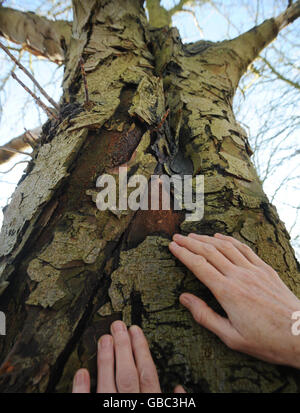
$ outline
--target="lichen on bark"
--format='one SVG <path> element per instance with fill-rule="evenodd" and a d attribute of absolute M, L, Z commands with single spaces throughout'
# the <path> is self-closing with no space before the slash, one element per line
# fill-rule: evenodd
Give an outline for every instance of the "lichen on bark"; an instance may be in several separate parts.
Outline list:
<path fill-rule="evenodd" d="M 240 77 L 250 61 L 276 34 L 276 21 L 270 21 L 239 38 L 220 43 L 202 42 L 184 46 L 176 29 L 149 29 L 140 0 L 83 1 L 74 0 L 74 20 L 72 34 L 67 51 L 59 122 L 45 124 L 42 144 L 6 211 L 2 238 L 2 257 L 1 299 L 12 327 L 0 348 L 3 364 L 0 377 L 0 389 L 4 391 L 46 392 L 69 391 L 74 371 L 80 367 L 90 367 L 94 390 L 96 377 L 95 364 L 97 338 L 109 331 L 112 320 L 122 319 L 128 324 L 139 324 L 145 331 L 158 369 L 163 390 L 172 391 L 175 384 L 181 383 L 189 390 L 200 392 L 299 392 L 299 380 L 293 370 L 274 366 L 231 351 L 211 333 L 198 325 L 177 300 L 184 290 L 197 294 L 218 312 L 223 311 L 208 290 L 184 267 L 170 255 L 167 246 L 174 232 L 195 232 L 211 235 L 217 231 L 232 235 L 245 242 L 278 271 L 286 284 L 298 295 L 300 282 L 297 264 L 284 227 L 264 193 L 250 158 L 252 152 L 245 131 L 236 121 L 232 109 L 232 99 Z M 96 180 L 103 173 L 117 175 L 119 166 L 127 167 L 128 175 L 141 174 L 149 178 L 153 173 L 203 174 L 205 178 L 205 214 L 201 221 L 191 222 L 184 219 L 184 211 L 99 211 L 95 204 L 97 193 Z M 79 63 L 83 57 L 91 105 L 86 105 L 84 85 Z M 250 46 L 245 52 L 242 44 Z"/>

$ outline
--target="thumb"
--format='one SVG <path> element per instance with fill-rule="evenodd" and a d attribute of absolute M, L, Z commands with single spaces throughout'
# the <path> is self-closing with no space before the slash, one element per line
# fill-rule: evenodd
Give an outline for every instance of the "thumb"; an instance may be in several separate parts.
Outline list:
<path fill-rule="evenodd" d="M 174 393 L 186 393 L 186 392 L 182 385 L 177 385 L 174 390 Z"/>
<path fill-rule="evenodd" d="M 230 321 L 226 318 L 221 316 L 208 306 L 204 301 L 192 294 L 185 293 L 180 296 L 180 300 L 181 304 L 185 306 L 191 313 L 195 321 L 215 334 L 230 347 L 229 343 L 231 343 L 237 339 L 237 332 L 232 325 Z"/>

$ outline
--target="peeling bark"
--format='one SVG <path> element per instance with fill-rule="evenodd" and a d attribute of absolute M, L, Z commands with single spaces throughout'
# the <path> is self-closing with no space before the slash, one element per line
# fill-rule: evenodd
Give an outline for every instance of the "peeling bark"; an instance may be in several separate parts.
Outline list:
<path fill-rule="evenodd" d="M 300 277 L 289 237 L 275 210 L 264 193 L 250 158 L 252 152 L 245 132 L 236 121 L 232 109 L 232 99 L 240 77 L 251 60 L 276 34 L 273 19 L 235 40 L 215 44 L 206 42 L 183 46 L 176 29 L 149 29 L 140 0 L 82 1 L 74 0 L 75 18 L 67 56 L 59 121 L 49 120 L 43 127 L 40 146 L 6 210 L 1 239 L 1 310 L 7 314 L 7 335 L 1 346 L 0 391 L 5 392 L 69 392 L 74 371 L 80 367 L 88 367 L 92 373 L 92 384 L 95 389 L 96 339 L 108 331 L 112 320 L 122 319 L 128 324 L 139 324 L 146 333 L 158 369 L 163 390 L 170 392 L 175 384 L 181 383 L 192 392 L 296 392 L 300 390 L 299 373 L 293 369 L 271 365 L 230 350 L 211 333 L 195 323 L 190 315 L 178 302 L 179 295 L 186 290 L 197 294 L 217 311 L 223 312 L 208 290 L 184 267 L 173 258 L 166 247 L 174 231 L 193 232 L 211 235 L 217 231 L 232 235 L 246 243 L 277 270 L 286 284 L 299 296 Z M 116 173 L 119 166 L 126 165 L 129 174 L 142 174 L 149 179 L 152 174 L 205 174 L 205 216 L 200 222 L 185 221 L 184 211 L 99 211 L 95 205 L 97 177 L 104 173 Z M 79 62 L 83 58 L 91 104 L 86 108 L 84 83 Z"/>
<path fill-rule="evenodd" d="M 0 6 L 0 34 L 11 41 L 22 45 L 27 50 L 33 54 L 42 57 L 44 57 L 56 63 L 61 64 L 65 58 L 65 49 L 69 41 L 71 33 L 71 27 L 70 23 L 63 21 L 50 21 L 31 12 L 24 12 Z"/>

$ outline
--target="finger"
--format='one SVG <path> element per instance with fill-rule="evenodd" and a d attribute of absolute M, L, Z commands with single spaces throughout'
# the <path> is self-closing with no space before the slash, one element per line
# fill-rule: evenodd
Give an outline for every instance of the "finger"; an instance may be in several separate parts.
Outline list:
<path fill-rule="evenodd" d="M 174 393 L 186 393 L 186 392 L 182 385 L 177 385 L 174 390 Z"/>
<path fill-rule="evenodd" d="M 168 245 L 170 250 L 176 258 L 177 258 L 193 272 L 197 278 L 207 286 L 212 292 L 216 297 L 220 295 L 224 289 L 226 280 L 226 278 L 209 263 L 208 263 L 204 257 L 198 255 L 193 253 L 187 249 L 178 245 L 176 242 L 172 242 Z"/>
<path fill-rule="evenodd" d="M 267 264 L 262 260 L 254 253 L 250 247 L 234 238 L 229 236 L 226 236 L 222 234 L 217 233 L 213 236 L 219 239 L 225 240 L 231 243 L 243 254 L 246 259 L 254 265 L 259 266 L 267 266 Z"/>
<path fill-rule="evenodd" d="M 156 368 L 152 358 L 148 343 L 144 335 L 142 330 L 137 326 L 131 326 L 129 330 L 135 359 L 137 367 L 139 377 L 140 391 L 143 393 L 161 393 L 161 389 L 160 387 L 159 380 Z"/>
<path fill-rule="evenodd" d="M 140 391 L 139 386 L 138 374 L 136 368 L 132 350 L 131 343 L 128 331 L 126 325 L 122 321 L 118 320 L 111 324 L 111 329 L 114 341 L 115 354 L 116 360 L 116 383 L 118 392 L 123 393 L 137 393 Z"/>
<path fill-rule="evenodd" d="M 89 373 L 87 369 L 79 369 L 76 373 L 73 380 L 73 384 L 72 393 L 90 393 L 90 378 Z"/>
<path fill-rule="evenodd" d="M 238 343 L 241 338 L 228 319 L 223 317 L 218 314 L 207 305 L 204 301 L 197 297 L 192 294 L 185 293 L 180 296 L 180 301 L 191 313 L 195 321 L 215 334 L 227 345 L 232 348 Z"/>
<path fill-rule="evenodd" d="M 222 254 L 212 245 L 198 240 L 190 237 L 186 237 L 176 233 L 173 237 L 174 241 L 180 245 L 188 249 L 195 254 L 203 256 L 206 260 L 218 270 L 221 274 L 226 275 L 230 275 L 236 270 L 236 266 L 230 261 Z"/>
<path fill-rule="evenodd" d="M 114 365 L 114 353 L 113 340 L 110 335 L 103 335 L 98 342 L 98 351 L 97 358 L 98 372 L 97 389 L 97 393 L 117 393 L 115 382 Z"/>
<path fill-rule="evenodd" d="M 235 265 L 249 269 L 253 269 L 253 264 L 238 250 L 234 244 L 226 240 L 222 240 L 215 237 L 211 237 L 206 235 L 201 235 L 192 233 L 187 236 L 214 246 L 216 248 Z"/>

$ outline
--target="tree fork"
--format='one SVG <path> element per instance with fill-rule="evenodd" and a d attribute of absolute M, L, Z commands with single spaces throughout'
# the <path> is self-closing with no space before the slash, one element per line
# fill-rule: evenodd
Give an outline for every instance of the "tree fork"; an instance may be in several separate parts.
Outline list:
<path fill-rule="evenodd" d="M 92 382 L 95 388 L 95 367 L 96 341 L 101 334 L 108 332 L 113 319 L 122 318 L 128 325 L 137 321 L 146 333 L 158 369 L 163 390 L 172 391 L 174 384 L 181 383 L 189 390 L 200 392 L 299 392 L 300 381 L 295 370 L 271 365 L 231 351 L 212 334 L 195 323 L 191 316 L 178 302 L 179 293 L 186 291 L 199 295 L 218 312 L 222 311 L 207 289 L 171 256 L 167 247 L 172 233 L 180 228 L 183 233 L 194 231 L 209 235 L 218 231 L 233 235 L 246 242 L 278 271 L 286 283 L 299 295 L 299 276 L 296 262 L 283 225 L 263 192 L 249 157 L 250 151 L 245 132 L 235 121 L 231 105 L 237 83 L 249 59 L 255 58 L 253 49 L 246 55 L 236 50 L 234 43 L 213 44 L 202 41 L 192 46 L 183 46 L 176 30 L 148 30 L 140 0 L 102 2 L 74 0 L 73 34 L 67 54 L 63 101 L 72 108 L 56 127 L 51 139 L 44 138 L 38 154 L 13 196 L 11 205 L 6 209 L 1 241 L 1 272 L 3 309 L 7 314 L 8 334 L 0 350 L 3 363 L 0 378 L 0 391 L 21 392 L 69 391 L 73 374 L 78 367 L 88 367 L 93 371 Z M 122 212 L 98 211 L 95 205 L 97 177 L 103 173 L 115 174 L 118 166 L 126 164 L 129 173 L 142 174 L 148 178 L 158 170 L 177 171 L 181 173 L 204 174 L 206 182 L 205 215 L 203 221 L 190 223 L 170 210 L 167 217 L 160 211 L 152 215 L 152 211 Z M 86 78 L 93 107 L 88 111 L 84 109 L 85 89 L 77 62 L 84 55 Z M 262 32 L 258 29 L 250 34 L 250 43 L 256 42 L 255 34 Z M 148 50 L 151 43 L 155 58 Z M 171 109 L 166 119 L 166 108 Z"/>
<path fill-rule="evenodd" d="M 56 384 L 58 371 L 64 367 L 57 365 L 57 360 L 64 361 L 74 338 L 83 327 L 76 327 L 87 317 L 85 308 L 102 277 L 102 269 L 121 235 L 131 220 L 133 213 L 118 218 L 108 211 L 99 212 L 92 200 L 95 192 L 95 181 L 99 174 L 114 168 L 121 163 L 127 162 L 129 170 L 141 171 L 149 177 L 154 171 L 157 162 L 154 157 L 146 152 L 151 143 L 149 127 L 158 119 L 162 119 L 165 110 L 160 80 L 152 75 L 152 57 L 145 47 L 142 32 L 139 38 L 126 40 L 127 50 L 123 53 L 107 45 L 110 55 L 109 59 L 114 67 L 107 74 L 106 63 L 87 71 L 87 80 L 93 95 L 93 107 L 89 112 L 80 110 L 64 118 L 57 127 L 56 136 L 48 143 L 47 137 L 43 138 L 37 158 L 28 174 L 19 188 L 21 195 L 33 178 L 37 169 L 45 169 L 44 161 L 49 165 L 46 175 L 42 175 L 44 181 L 40 181 L 39 199 L 40 205 L 31 198 L 30 205 L 25 203 L 19 212 L 25 223 L 31 213 L 30 208 L 35 207 L 35 219 L 31 221 L 30 227 L 21 225 L 16 231 L 22 235 L 2 244 L 3 282 L 10 282 L 0 299 L 8 311 L 8 323 L 13 326 L 2 349 L 2 361 L 6 355 L 1 382 L 2 391 L 24 391 L 29 392 L 50 390 Z M 132 33 L 138 33 L 145 18 L 135 1 L 130 1 L 131 9 L 120 8 L 115 21 L 133 22 Z M 85 54 L 89 66 L 89 45 L 97 39 L 97 27 L 93 25 L 90 31 L 87 25 L 83 28 L 91 33 L 86 38 Z M 84 86 L 83 82 L 71 100 L 84 103 Z M 11 224 L 7 213 L 2 236 L 8 235 Z M 9 208 L 14 208 L 25 196 L 16 194 Z M 12 295 L 16 300 L 15 311 L 9 311 Z M 106 11 L 93 9 L 94 13 L 104 16 Z M 48 334 L 54 328 L 58 335 Z M 51 182 L 55 174 L 60 180 Z M 120 36 L 120 48 L 125 40 Z M 48 154 L 52 147 L 52 162 Z M 127 68 L 129 60 L 134 69 Z M 136 19 L 132 20 L 132 13 L 136 12 Z M 60 252 L 61 245 L 65 245 L 64 252 Z M 63 242 L 60 235 L 67 236 Z M 134 70 L 141 63 L 140 70 Z M 103 30 L 108 30 L 103 22 Z M 67 62 L 72 66 L 72 58 Z M 15 340 L 19 330 L 19 339 Z M 24 371 L 24 362 L 28 366 Z M 65 178 L 72 171 L 70 178 Z"/>

